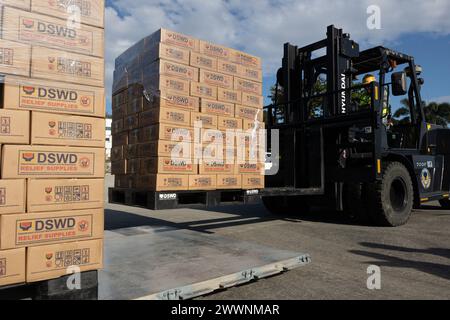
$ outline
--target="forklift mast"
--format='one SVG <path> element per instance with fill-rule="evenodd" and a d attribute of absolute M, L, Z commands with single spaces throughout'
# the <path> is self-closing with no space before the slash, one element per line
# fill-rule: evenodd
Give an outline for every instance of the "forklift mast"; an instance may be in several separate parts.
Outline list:
<path fill-rule="evenodd" d="M 348 168 L 338 167 L 340 148 L 345 142 L 349 127 L 361 121 L 361 126 L 377 127 L 377 119 L 369 109 L 362 112 L 351 112 L 352 81 L 354 74 L 352 59 L 359 57 L 359 45 L 340 29 L 329 25 L 326 39 L 301 48 L 287 43 L 284 47 L 284 55 L 281 68 L 277 74 L 277 98 L 274 105 L 267 107 L 268 129 L 278 129 L 280 134 L 280 154 L 278 158 L 278 174 L 266 177 L 266 183 L 269 188 L 283 186 L 295 189 L 296 194 L 324 195 L 327 181 L 338 181 L 342 178 L 355 175 L 347 175 Z M 379 111 L 379 94 L 378 83 L 374 83 L 371 91 L 373 110 Z M 373 178 L 373 173 L 362 165 L 356 170 L 359 175 L 366 175 L 367 179 Z M 326 84 L 324 88 L 316 86 L 319 79 Z M 368 150 L 374 159 L 376 150 Z M 369 135 L 377 134 L 373 130 Z"/>

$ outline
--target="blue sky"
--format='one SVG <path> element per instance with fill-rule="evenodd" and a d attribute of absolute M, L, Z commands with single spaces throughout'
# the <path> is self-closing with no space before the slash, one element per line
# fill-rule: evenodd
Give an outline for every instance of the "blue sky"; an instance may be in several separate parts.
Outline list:
<path fill-rule="evenodd" d="M 324 38 L 327 25 L 334 24 L 352 35 L 353 39 L 360 43 L 362 50 L 377 45 L 383 45 L 415 57 L 416 63 L 423 66 L 425 82 L 422 94 L 425 100 L 450 101 L 450 20 L 448 16 L 450 9 L 450 0 L 421 1 L 417 0 L 364 0 L 360 1 L 346 0 L 327 1 L 323 0 L 250 0 L 246 1 L 232 0 L 107 0 L 106 19 L 106 70 L 108 102 L 108 110 L 110 110 L 110 92 L 114 59 L 127 48 L 145 36 L 162 27 L 249 52 L 262 57 L 264 65 L 264 95 L 268 96 L 268 90 L 275 81 L 274 75 L 281 63 L 283 42 L 289 42 L 301 46 Z M 371 4 L 376 4 L 380 9 L 381 29 L 369 30 L 366 23 L 369 16 L 366 10 Z"/>

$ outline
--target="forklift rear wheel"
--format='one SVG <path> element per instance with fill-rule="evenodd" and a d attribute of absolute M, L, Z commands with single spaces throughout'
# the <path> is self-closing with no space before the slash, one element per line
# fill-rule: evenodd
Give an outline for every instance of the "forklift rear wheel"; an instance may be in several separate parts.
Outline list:
<path fill-rule="evenodd" d="M 439 202 L 442 208 L 449 210 L 450 208 L 450 199 L 441 199 L 443 200 L 439 200 Z"/>
<path fill-rule="evenodd" d="M 405 166 L 398 162 L 391 162 L 386 165 L 383 176 L 381 181 L 369 184 L 368 183 L 367 200 L 368 211 L 372 219 L 376 224 L 395 227 L 406 224 L 411 216 L 414 202 L 414 191 L 412 181 L 409 173 Z"/>
<path fill-rule="evenodd" d="M 276 197 L 263 197 L 262 199 L 263 203 L 266 208 L 271 214 L 278 215 L 300 215 L 309 212 L 309 206 L 307 202 L 304 197 L 294 196 L 285 197 L 283 196 L 278 196 Z"/>

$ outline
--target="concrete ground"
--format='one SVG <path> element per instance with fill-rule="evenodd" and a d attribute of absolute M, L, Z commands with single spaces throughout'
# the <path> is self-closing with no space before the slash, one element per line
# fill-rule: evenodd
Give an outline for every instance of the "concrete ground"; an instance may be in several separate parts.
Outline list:
<path fill-rule="evenodd" d="M 450 212 L 441 210 L 437 204 L 433 204 L 415 212 L 409 223 L 405 226 L 397 228 L 385 228 L 356 225 L 333 212 L 315 212 L 301 218 L 272 216 L 261 205 L 220 207 L 213 210 L 182 209 L 163 211 L 152 211 L 128 207 L 125 212 L 117 212 L 119 206 L 107 205 L 106 216 L 106 229 L 143 225 L 176 227 L 207 234 L 215 234 L 238 240 L 248 241 L 278 249 L 282 249 L 310 253 L 313 262 L 307 266 L 276 276 L 210 295 L 201 299 L 398 299 L 450 299 Z M 367 269 L 371 264 L 381 267 L 381 290 L 368 290 L 366 285 L 368 276 Z"/>

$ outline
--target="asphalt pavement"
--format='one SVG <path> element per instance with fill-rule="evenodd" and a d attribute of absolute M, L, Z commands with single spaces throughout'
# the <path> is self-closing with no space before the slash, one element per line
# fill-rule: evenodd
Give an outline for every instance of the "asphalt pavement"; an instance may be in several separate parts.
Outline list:
<path fill-rule="evenodd" d="M 200 299 L 398 299 L 450 299 L 450 211 L 441 210 L 437 202 L 416 211 L 407 225 L 396 228 L 375 227 L 356 224 L 335 212 L 315 211 L 303 217 L 287 216 L 272 216 L 261 204 L 220 207 L 208 210 L 184 209 L 161 211 L 144 210 L 130 207 L 117 211 L 118 206 L 108 204 L 106 211 L 106 228 L 125 228 L 130 225 L 168 226 L 208 234 L 215 234 L 242 241 L 247 241 L 277 249 L 305 252 L 311 254 L 312 264 L 275 276 L 206 296 Z M 368 289 L 368 266 L 377 266 L 380 271 L 375 283 L 380 285 L 380 289 Z"/>

